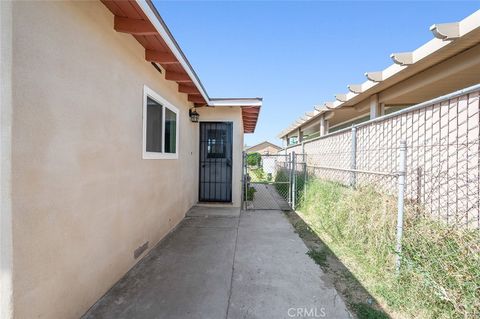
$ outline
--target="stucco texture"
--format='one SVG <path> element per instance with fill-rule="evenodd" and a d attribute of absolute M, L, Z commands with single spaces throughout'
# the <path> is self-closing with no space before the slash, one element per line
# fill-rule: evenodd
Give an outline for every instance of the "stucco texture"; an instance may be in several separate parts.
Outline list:
<path fill-rule="evenodd" d="M 144 49 L 132 36 L 115 32 L 113 28 L 113 15 L 99 2 L 15 2 L 13 6 L 13 112 L 12 187 L 14 269 L 13 289 L 15 318 L 78 318 L 139 260 L 133 257 L 134 250 L 146 242 L 152 247 L 179 223 L 188 209 L 196 203 L 198 194 L 198 125 L 189 121 L 187 95 L 178 93 L 176 83 L 168 81 L 144 59 Z M 142 160 L 142 105 L 144 84 L 150 87 L 180 110 L 179 156 L 178 160 Z M 240 109 L 230 110 L 233 120 L 212 111 L 202 112 L 200 116 L 234 121 L 234 162 L 241 162 L 242 137 Z M 234 205 L 239 205 L 241 166 L 234 167 L 234 181 L 238 181 L 238 187 L 234 187 Z"/>

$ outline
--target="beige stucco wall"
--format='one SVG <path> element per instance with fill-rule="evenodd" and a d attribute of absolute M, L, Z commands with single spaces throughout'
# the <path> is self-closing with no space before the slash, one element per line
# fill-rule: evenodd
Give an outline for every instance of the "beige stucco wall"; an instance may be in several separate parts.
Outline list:
<path fill-rule="evenodd" d="M 213 108 L 210 107 L 206 108 L 196 108 L 200 116 L 200 121 L 228 121 L 233 122 L 233 148 L 232 146 L 233 154 L 232 179 L 232 204 L 226 206 L 241 207 L 241 201 L 242 158 L 243 142 L 244 142 L 243 135 L 243 130 L 242 113 L 240 107 L 219 107 Z"/>
<path fill-rule="evenodd" d="M 13 258 L 12 235 L 11 185 L 11 132 L 12 110 L 12 90 L 11 86 L 12 74 L 12 25 L 11 21 L 12 17 L 12 2 L 0 1 L 0 270 L 0 318 L 10 319 L 12 314 L 12 276 Z"/>
<path fill-rule="evenodd" d="M 144 60 L 144 49 L 133 37 L 113 31 L 113 15 L 99 2 L 14 2 L 13 7 L 13 86 L 12 189 L 14 269 L 13 285 L 15 318 L 78 318 L 130 268 L 138 261 L 133 258 L 134 250 L 148 241 L 150 249 L 174 227 L 198 198 L 198 124 L 189 122 L 187 96 L 177 92 L 177 84 L 169 81 Z M 179 160 L 142 160 L 142 105 L 144 84 L 148 86 L 180 109 Z M 208 114 L 209 119 L 234 120 L 234 181 L 240 181 L 242 137 L 240 112 L 238 108 Z M 240 191 L 240 186 L 234 188 L 234 205 L 239 205 Z M 208 115 L 201 111 L 203 119 Z"/>

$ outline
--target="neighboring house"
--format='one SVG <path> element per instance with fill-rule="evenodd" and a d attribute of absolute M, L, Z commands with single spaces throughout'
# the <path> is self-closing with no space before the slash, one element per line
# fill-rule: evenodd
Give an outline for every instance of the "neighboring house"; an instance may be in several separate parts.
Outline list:
<path fill-rule="evenodd" d="M 475 84 L 480 83 L 480 10 L 458 22 L 431 25 L 431 29 L 434 38 L 412 52 L 393 53 L 391 57 L 394 63 L 382 71 L 372 72 L 366 72 L 367 81 L 360 84 L 348 84 L 348 92 L 335 95 L 335 101 L 327 102 L 315 107 L 313 111 L 305 114 L 278 135 L 288 145 L 300 143 L 305 140 L 331 133 L 402 109 Z"/>
<path fill-rule="evenodd" d="M 262 102 L 260 98 L 213 99 L 208 96 L 199 79 L 151 2 L 138 1 L 72 2 L 0 2 L 1 140 L 1 318 L 49 318 L 78 318 L 160 240 L 178 224 L 192 205 L 214 202 L 236 207 L 241 206 L 241 187 L 243 135 L 254 131 Z M 199 123 L 194 122 L 199 113 Z"/>
<path fill-rule="evenodd" d="M 246 148 L 245 151 L 247 153 L 259 153 L 263 155 L 264 154 L 277 154 L 282 148 L 274 144 L 267 141 L 265 141 L 250 147 Z"/>

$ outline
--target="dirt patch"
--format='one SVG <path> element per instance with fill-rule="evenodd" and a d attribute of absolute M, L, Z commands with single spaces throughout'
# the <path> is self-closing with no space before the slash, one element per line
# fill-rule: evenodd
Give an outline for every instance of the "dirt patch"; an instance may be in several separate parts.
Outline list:
<path fill-rule="evenodd" d="M 294 227 L 296 232 L 303 241 L 309 250 L 308 255 L 321 267 L 330 283 L 332 283 L 349 308 L 350 312 L 360 319 L 366 318 L 373 319 L 377 318 L 381 319 L 390 317 L 386 314 L 378 303 L 361 284 L 356 278 L 335 255 L 330 249 L 315 233 L 295 211 L 289 211 L 284 213 Z"/>

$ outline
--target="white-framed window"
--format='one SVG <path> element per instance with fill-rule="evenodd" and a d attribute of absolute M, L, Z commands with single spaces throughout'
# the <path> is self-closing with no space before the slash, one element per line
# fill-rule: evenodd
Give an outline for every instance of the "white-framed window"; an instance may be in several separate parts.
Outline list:
<path fill-rule="evenodd" d="M 143 159 L 178 159 L 179 113 L 178 109 L 158 94 L 148 87 L 144 85 L 143 114 Z"/>

